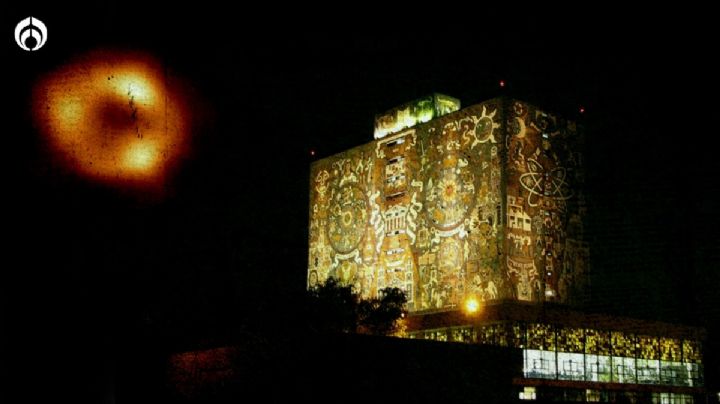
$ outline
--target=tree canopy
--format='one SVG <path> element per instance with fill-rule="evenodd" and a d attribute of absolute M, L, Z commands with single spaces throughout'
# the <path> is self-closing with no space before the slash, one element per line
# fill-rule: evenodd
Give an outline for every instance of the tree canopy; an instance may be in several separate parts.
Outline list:
<path fill-rule="evenodd" d="M 363 299 L 354 291 L 352 286 L 341 285 L 335 278 L 329 278 L 326 282 L 313 287 L 308 290 L 306 304 L 308 321 L 311 327 L 322 332 L 353 332 L 377 335 L 392 335 L 401 331 L 401 320 L 405 314 L 405 305 L 407 301 L 405 293 L 400 288 L 386 288 L 381 290 L 376 298 Z"/>

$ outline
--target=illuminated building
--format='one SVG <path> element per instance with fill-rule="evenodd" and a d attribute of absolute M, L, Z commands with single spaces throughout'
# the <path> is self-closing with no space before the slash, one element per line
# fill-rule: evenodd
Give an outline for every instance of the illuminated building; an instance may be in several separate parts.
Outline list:
<path fill-rule="evenodd" d="M 513 380 L 521 399 L 532 399 L 531 394 L 537 398 L 556 401 L 560 396 L 566 401 L 608 402 L 620 401 L 622 396 L 632 402 L 673 403 L 692 403 L 704 395 L 701 344 L 704 334 L 700 329 L 664 323 L 578 312 L 558 305 L 540 305 L 522 302 L 504 301 L 488 303 L 479 313 L 441 312 L 410 316 L 408 323 L 408 338 L 501 346 L 522 350 L 522 376 Z"/>
<path fill-rule="evenodd" d="M 574 123 L 523 102 L 501 97 L 462 109 L 456 99 L 436 94 L 393 109 L 377 117 L 373 141 L 311 164 L 308 288 L 332 276 L 368 298 L 386 287 L 400 287 L 408 296 L 407 330 L 409 338 L 487 344 L 522 350 L 522 376 L 513 381 L 521 400 L 562 398 L 567 401 L 614 401 L 620 397 L 640 402 L 686 403 L 704 394 L 701 350 L 702 330 L 689 327 L 581 313 L 568 308 L 581 306 L 587 297 L 589 252 L 583 237 L 584 198 L 582 192 L 582 130 Z"/>
<path fill-rule="evenodd" d="M 407 293 L 410 312 L 459 308 L 470 298 L 483 302 L 502 299 L 575 303 L 583 298 L 588 250 L 582 239 L 583 196 L 575 185 L 582 181 L 581 156 L 578 151 L 581 138 L 574 123 L 543 112 L 523 102 L 497 99 L 459 110 L 459 101 L 446 96 L 434 95 L 394 109 L 376 118 L 374 141 L 314 163 L 311 168 L 309 286 L 331 276 L 353 286 L 365 296 L 372 296 L 385 287 L 399 287 Z"/>

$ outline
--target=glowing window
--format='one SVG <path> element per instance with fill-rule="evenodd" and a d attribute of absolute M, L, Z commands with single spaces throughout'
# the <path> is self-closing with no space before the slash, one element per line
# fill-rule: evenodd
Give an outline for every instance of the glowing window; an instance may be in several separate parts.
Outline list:
<path fill-rule="evenodd" d="M 643 384 L 654 384 L 659 382 L 659 360 L 651 359 L 637 359 L 637 382 Z"/>
<path fill-rule="evenodd" d="M 638 357 L 645 359 L 659 359 L 659 340 L 657 337 L 647 336 L 637 336 L 638 353 Z"/>
<path fill-rule="evenodd" d="M 591 354 L 606 355 L 610 355 L 611 348 L 610 341 L 609 333 L 607 331 L 603 331 L 588 329 L 585 331 L 586 337 L 585 348 L 585 352 Z"/>
<path fill-rule="evenodd" d="M 388 148 L 393 146 L 403 144 L 404 142 L 404 138 L 400 137 L 402 138 L 395 139 L 386 143 L 386 147 L 388 147 Z"/>
<path fill-rule="evenodd" d="M 701 362 L 700 345 L 697 341 L 685 340 L 683 343 L 683 360 L 691 362 Z"/>
<path fill-rule="evenodd" d="M 477 335 L 472 327 L 460 327 L 452 329 L 452 340 L 458 342 L 467 342 L 465 343 L 475 342 L 477 339 Z"/>
<path fill-rule="evenodd" d="M 558 366 L 558 378 L 562 380 L 585 380 L 585 363 L 583 354 L 575 353 L 558 352 L 557 356 Z"/>
<path fill-rule="evenodd" d="M 589 402 L 600 402 L 601 400 L 601 396 L 600 391 L 596 390 L 587 389 L 586 392 L 586 401 Z"/>
<path fill-rule="evenodd" d="M 612 371 L 613 369 L 612 380 L 613 382 L 624 383 L 636 383 L 635 363 L 635 359 L 627 357 L 612 357 Z"/>
<path fill-rule="evenodd" d="M 702 372 L 701 365 L 694 363 L 686 363 L 685 365 L 687 372 L 687 385 L 691 387 L 695 387 L 702 386 L 703 382 L 701 376 Z"/>
<path fill-rule="evenodd" d="M 534 378 L 555 379 L 557 371 L 555 352 L 551 351 L 532 350 L 529 349 L 525 350 L 524 365 L 524 376 L 530 378 Z"/>
<path fill-rule="evenodd" d="M 611 332 L 612 351 L 614 355 L 628 357 L 633 357 L 635 353 L 635 343 L 632 337 L 621 332 Z"/>
<path fill-rule="evenodd" d="M 555 334 L 550 325 L 544 324 L 528 324 L 527 331 L 527 343 L 529 348 L 537 349 L 554 350 L 555 348 Z"/>
<path fill-rule="evenodd" d="M 536 391 L 535 387 L 528 387 L 526 386 L 519 394 L 519 399 L 522 400 L 536 400 Z"/>
<path fill-rule="evenodd" d="M 694 400 L 693 396 L 685 394 L 669 393 L 663 392 L 665 393 L 652 393 L 652 402 L 662 404 L 694 404 Z"/>
<path fill-rule="evenodd" d="M 586 373 L 586 380 L 596 382 L 611 382 L 611 357 L 603 355 L 585 355 Z"/>
<path fill-rule="evenodd" d="M 679 362 L 673 361 L 660 361 L 660 381 L 662 384 L 679 385 L 689 385 L 689 379 L 685 365 Z"/>
<path fill-rule="evenodd" d="M 668 361 L 676 361 L 680 360 L 681 356 L 682 347 L 681 346 L 681 341 L 671 338 L 660 338 L 660 349 L 661 359 Z"/>

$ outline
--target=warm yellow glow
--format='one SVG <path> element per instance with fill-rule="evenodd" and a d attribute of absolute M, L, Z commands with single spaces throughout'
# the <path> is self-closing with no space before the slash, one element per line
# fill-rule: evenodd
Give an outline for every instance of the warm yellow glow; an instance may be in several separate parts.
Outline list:
<path fill-rule="evenodd" d="M 125 156 L 125 165 L 130 168 L 133 168 L 139 171 L 146 171 L 152 169 L 157 157 L 157 154 L 155 148 L 147 142 L 143 142 L 142 140 L 138 140 L 137 142 L 129 146 Z"/>
<path fill-rule="evenodd" d="M 458 110 L 460 105 L 458 100 L 438 94 L 431 96 L 408 103 L 394 109 L 376 118 L 374 136 L 375 139 L 383 138 L 390 134 L 395 133 L 405 128 L 413 127 L 419 123 L 424 123 L 429 121 L 436 117 Z"/>
<path fill-rule="evenodd" d="M 475 313 L 479 310 L 480 306 L 479 301 L 475 298 L 470 298 L 466 300 L 465 305 L 465 309 L 467 313 L 471 314 Z"/>
<path fill-rule="evenodd" d="M 152 84 L 141 73 L 135 72 L 129 72 L 109 81 L 117 95 L 141 102 L 150 102 L 154 101 L 155 92 Z"/>
<path fill-rule="evenodd" d="M 416 111 L 413 115 L 409 107 L 402 110 L 398 110 L 394 119 L 394 122 L 390 124 L 385 124 L 388 126 L 376 128 L 374 138 L 383 138 L 389 134 L 397 132 L 405 128 L 408 128 L 414 126 L 419 123 L 427 122 L 433 118 L 434 111 L 432 109 Z"/>
<path fill-rule="evenodd" d="M 186 98 L 181 88 L 157 61 L 147 55 L 109 52 L 96 52 L 70 63 L 47 75 L 36 84 L 34 96 L 35 117 L 50 146 L 49 150 L 58 162 L 71 171 L 86 178 L 123 186 L 133 185 L 150 186 L 160 185 L 181 156 L 188 152 L 190 124 Z"/>
<path fill-rule="evenodd" d="M 313 162 L 311 166 L 309 216 L 308 285 L 317 285 L 332 277 L 354 287 L 365 298 L 375 298 L 384 287 L 398 287 L 407 293 L 409 312 L 447 309 L 473 313 L 475 318 L 487 311 L 486 302 L 508 299 L 539 302 L 546 300 L 570 303 L 586 297 L 580 291 L 586 286 L 588 243 L 568 237 L 570 225 L 578 235 L 582 224 L 582 207 L 572 197 L 572 190 L 579 177 L 570 175 L 570 166 L 577 174 L 583 170 L 574 150 L 582 137 L 574 125 L 518 101 L 508 105 L 501 99 L 493 100 L 438 118 L 443 111 L 451 111 L 460 105 L 434 95 L 395 108 L 375 117 L 375 128 L 383 138 Z M 432 117 L 428 123 L 409 129 L 398 129 Z M 553 228 L 552 241 L 537 229 Z M 542 142 L 553 137 L 552 148 L 545 150 Z"/>
<path fill-rule="evenodd" d="M 84 109 L 83 107 L 82 100 L 78 98 L 69 97 L 65 97 L 60 99 L 57 105 L 57 121 L 69 129 L 81 123 L 83 116 Z"/>

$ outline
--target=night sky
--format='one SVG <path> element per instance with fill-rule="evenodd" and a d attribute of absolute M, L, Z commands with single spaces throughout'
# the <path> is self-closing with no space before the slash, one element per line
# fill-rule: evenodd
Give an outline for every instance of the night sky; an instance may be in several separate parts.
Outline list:
<path fill-rule="evenodd" d="M 595 22 L 553 14 L 502 12 L 478 15 L 405 17 L 403 13 L 364 14 L 356 24 L 339 19 L 284 20 L 273 13 L 234 13 L 227 10 L 152 10 L 106 2 L 79 10 L 37 7 L 1 12 L 3 66 L 10 71 L 3 82 L 4 102 L 5 259 L 2 271 L 2 348 L 14 366 L 8 374 L 50 374 L 73 362 L 71 376 L 91 380 L 85 392 L 89 398 L 103 379 L 93 376 L 129 346 L 143 346 L 146 340 L 159 338 L 171 344 L 184 344 L 274 322 L 292 324 L 298 320 L 292 307 L 304 290 L 306 265 L 309 165 L 314 160 L 371 141 L 374 115 L 433 91 L 459 97 L 464 107 L 501 95 L 518 98 L 582 123 L 587 132 L 586 175 L 589 210 L 586 231 L 592 258 L 592 309 L 706 326 L 717 339 L 720 306 L 718 182 L 713 109 L 706 101 L 713 85 L 706 53 L 699 51 L 707 37 L 694 29 L 672 30 L 662 19 L 624 14 L 592 13 Z M 96 49 L 141 50 L 161 59 L 171 73 L 187 81 L 199 124 L 194 128 L 192 151 L 160 199 L 85 181 L 56 167 L 49 158 L 31 112 L 31 89 L 38 77 L 77 56 Z M 22 52 L 12 40 L 13 25 L 31 14 L 47 23 L 50 40 L 36 53 Z"/>

